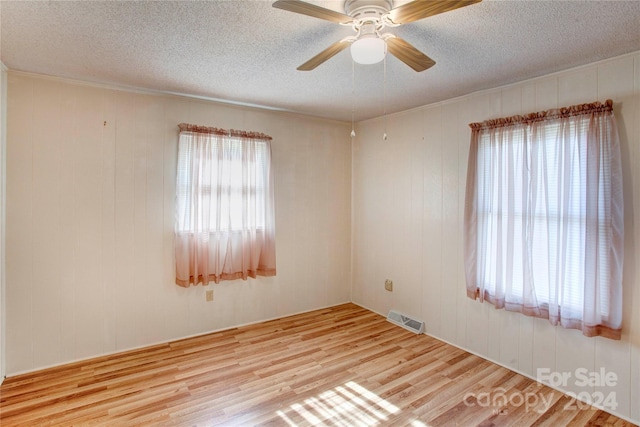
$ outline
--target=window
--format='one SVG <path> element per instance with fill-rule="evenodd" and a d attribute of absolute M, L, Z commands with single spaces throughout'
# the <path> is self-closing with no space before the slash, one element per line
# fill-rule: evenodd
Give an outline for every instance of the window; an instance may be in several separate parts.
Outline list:
<path fill-rule="evenodd" d="M 270 137 L 261 134 L 222 130 L 191 125 L 181 124 L 180 129 L 176 192 L 176 283 L 182 286 L 251 277 L 275 275 L 275 236 Z"/>
<path fill-rule="evenodd" d="M 622 315 L 622 252 L 623 248 L 622 185 L 618 139 L 611 102 L 604 104 L 597 103 L 506 119 L 500 119 L 472 125 L 472 139 L 470 152 L 465 211 L 465 265 L 467 276 L 467 292 L 470 297 L 488 301 L 498 307 L 548 319 L 553 323 L 581 330 L 586 336 L 600 335 L 619 339 Z"/>
<path fill-rule="evenodd" d="M 178 203 L 178 231 L 185 232 L 207 231 L 215 233 L 243 230 L 246 221 L 246 226 L 259 229 L 265 229 L 265 205 L 266 197 L 265 190 L 268 178 L 266 161 L 269 148 L 265 140 L 257 140 L 253 142 L 255 154 L 243 161 L 244 152 L 248 144 L 239 137 L 223 137 L 215 135 L 209 136 L 210 140 L 205 148 L 199 146 L 197 134 L 184 132 L 179 140 L 181 146 L 178 171 L 177 188 L 179 201 L 186 201 L 192 192 L 199 195 L 201 205 L 211 206 L 211 209 L 201 209 L 193 211 L 194 207 L 193 203 Z M 198 174 L 194 173 L 195 168 L 199 169 Z M 205 211 L 209 217 L 204 218 Z M 250 205 L 255 202 L 257 206 Z"/>

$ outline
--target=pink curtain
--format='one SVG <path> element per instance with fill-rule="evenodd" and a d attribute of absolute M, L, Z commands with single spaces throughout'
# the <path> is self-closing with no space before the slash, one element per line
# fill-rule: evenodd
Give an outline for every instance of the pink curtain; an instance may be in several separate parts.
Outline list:
<path fill-rule="evenodd" d="M 276 275 L 275 252 L 275 228 L 273 176 L 271 166 L 271 137 L 262 134 L 218 129 L 184 124 L 180 124 L 177 182 L 175 244 L 176 270 L 176 284 L 186 287 L 192 284 L 215 282 L 258 276 L 272 276 Z"/>
<path fill-rule="evenodd" d="M 600 102 L 471 124 L 472 131 L 465 204 L 465 263 L 468 297 L 487 301 L 496 307 L 548 319 L 552 324 L 583 331 L 584 335 L 620 339 L 622 316 L 623 205 L 621 162 L 617 128 L 613 113 L 612 101 Z"/>

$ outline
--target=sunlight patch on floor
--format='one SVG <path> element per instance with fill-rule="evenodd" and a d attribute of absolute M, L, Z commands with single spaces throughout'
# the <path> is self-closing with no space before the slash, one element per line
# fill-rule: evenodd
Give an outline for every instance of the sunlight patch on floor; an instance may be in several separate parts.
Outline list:
<path fill-rule="evenodd" d="M 355 426 L 367 427 L 376 426 L 389 419 L 389 416 L 398 413 L 400 409 L 386 400 L 381 398 L 374 393 L 354 382 L 350 381 L 331 390 L 326 391 L 317 396 L 306 399 L 302 402 L 291 405 L 289 409 L 277 411 L 277 415 L 291 426 L 297 426 L 301 424 L 342 426 L 348 427 Z M 427 427 L 423 423 L 416 421 L 411 424 L 415 427 Z"/>

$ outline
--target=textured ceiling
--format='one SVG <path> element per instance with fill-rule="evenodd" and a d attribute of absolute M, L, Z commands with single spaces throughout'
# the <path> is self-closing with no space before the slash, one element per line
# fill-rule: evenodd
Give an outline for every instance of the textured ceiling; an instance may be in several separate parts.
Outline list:
<path fill-rule="evenodd" d="M 382 64 L 355 67 L 355 90 L 352 94 L 352 62 L 347 49 L 310 72 L 296 71 L 297 67 L 339 39 L 352 34 L 350 27 L 273 8 L 270 1 L 16 1 L 0 0 L 0 59 L 11 70 L 18 70 L 100 83 L 148 89 L 297 112 L 314 116 L 350 121 L 354 106 L 356 121 L 415 107 L 557 71 L 634 51 L 640 50 L 640 1 L 498 1 L 490 0 L 387 30 L 403 38 L 435 60 L 435 66 L 419 74 L 390 55 L 386 62 L 386 91 L 383 91 L 384 69 Z M 310 1 L 321 6 L 344 12 L 342 1 Z"/>

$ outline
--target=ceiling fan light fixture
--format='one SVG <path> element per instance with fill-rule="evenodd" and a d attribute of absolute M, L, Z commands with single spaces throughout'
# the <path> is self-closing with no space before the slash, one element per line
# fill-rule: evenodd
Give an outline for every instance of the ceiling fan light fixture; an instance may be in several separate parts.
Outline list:
<path fill-rule="evenodd" d="M 352 43 L 350 49 L 352 58 L 356 63 L 366 65 L 378 63 L 384 59 L 387 51 L 387 45 L 385 41 L 373 34 L 361 36 L 359 39 Z"/>

